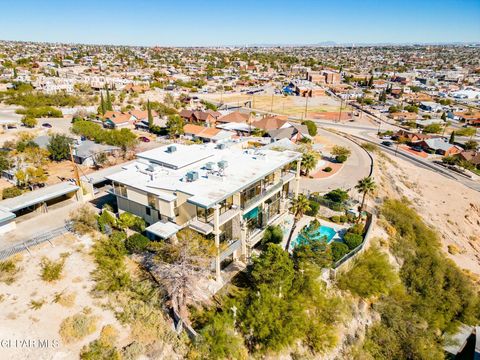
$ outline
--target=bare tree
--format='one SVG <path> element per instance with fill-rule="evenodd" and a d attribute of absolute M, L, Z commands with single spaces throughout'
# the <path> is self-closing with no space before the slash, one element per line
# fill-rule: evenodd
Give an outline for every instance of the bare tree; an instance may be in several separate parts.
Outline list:
<path fill-rule="evenodd" d="M 206 279 L 211 273 L 211 265 L 215 252 L 215 247 L 213 242 L 204 238 L 203 236 L 189 229 L 185 229 L 178 233 L 175 242 L 165 242 L 159 248 L 158 254 L 154 260 L 154 267 L 152 271 L 157 279 L 165 288 L 171 300 L 173 309 L 177 311 L 184 319 L 188 317 L 187 304 L 191 301 L 196 301 L 199 290 L 197 286 L 200 281 Z"/>

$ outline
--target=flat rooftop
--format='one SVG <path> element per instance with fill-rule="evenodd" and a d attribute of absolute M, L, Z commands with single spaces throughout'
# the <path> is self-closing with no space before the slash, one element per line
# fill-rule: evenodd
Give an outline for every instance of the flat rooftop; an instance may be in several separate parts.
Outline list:
<path fill-rule="evenodd" d="M 176 197 L 175 192 L 180 192 L 190 195 L 188 202 L 207 208 L 216 204 L 235 193 L 246 188 L 267 175 L 291 162 L 301 158 L 301 153 L 288 150 L 279 151 L 263 147 L 255 149 L 243 149 L 234 145 L 221 149 L 217 148 L 215 144 L 176 145 L 178 151 L 171 153 L 166 152 L 168 145 L 139 155 L 139 160 L 128 166 L 122 171 L 106 177 L 111 180 L 147 192 L 155 194 L 165 201 L 173 201 Z M 197 180 L 189 182 L 186 174 L 191 172 L 195 172 L 198 176 Z M 173 165 L 168 167 L 159 166 L 158 163 L 168 163 Z M 220 162 L 227 165 L 223 171 L 219 166 Z M 157 154 L 161 158 L 161 162 L 156 159 Z"/>

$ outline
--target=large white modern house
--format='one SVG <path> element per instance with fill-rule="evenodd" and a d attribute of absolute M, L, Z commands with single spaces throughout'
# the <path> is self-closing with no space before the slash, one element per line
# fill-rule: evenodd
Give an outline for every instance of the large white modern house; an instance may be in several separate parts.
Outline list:
<path fill-rule="evenodd" d="M 151 239 L 169 239 L 181 229 L 187 227 L 213 239 L 217 248 L 215 267 L 217 279 L 221 279 L 222 261 L 249 258 L 253 246 L 262 238 L 263 232 L 268 225 L 279 223 L 288 212 L 288 194 L 298 195 L 301 153 L 277 147 L 246 148 L 246 142 L 225 144 L 214 144 L 192 145 L 172 144 L 137 154 L 137 161 L 127 165 L 120 171 L 106 177 L 113 182 L 112 193 L 116 196 L 119 212 L 126 211 L 141 217 L 148 223 L 147 234 Z"/>

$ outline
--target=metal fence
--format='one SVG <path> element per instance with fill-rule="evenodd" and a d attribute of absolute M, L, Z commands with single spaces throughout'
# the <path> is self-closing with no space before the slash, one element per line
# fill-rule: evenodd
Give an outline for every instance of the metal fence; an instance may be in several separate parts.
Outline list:
<path fill-rule="evenodd" d="M 0 251 L 0 260 L 6 259 L 11 256 L 26 250 L 29 251 L 29 248 L 40 244 L 71 231 L 72 227 L 71 221 L 63 226 L 41 234 L 21 243 Z"/>

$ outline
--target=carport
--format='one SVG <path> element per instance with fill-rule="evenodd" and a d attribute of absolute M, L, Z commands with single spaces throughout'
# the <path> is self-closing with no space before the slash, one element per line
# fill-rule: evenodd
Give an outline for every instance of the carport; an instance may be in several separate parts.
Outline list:
<path fill-rule="evenodd" d="M 0 201 L 0 209 L 5 212 L 11 213 L 15 215 L 16 220 L 23 216 L 34 213 L 41 213 L 48 212 L 49 207 L 58 206 L 67 201 L 71 201 L 75 196 L 80 187 L 70 182 L 63 182 L 61 183 L 49 186 L 25 193 L 16 197 Z"/>

